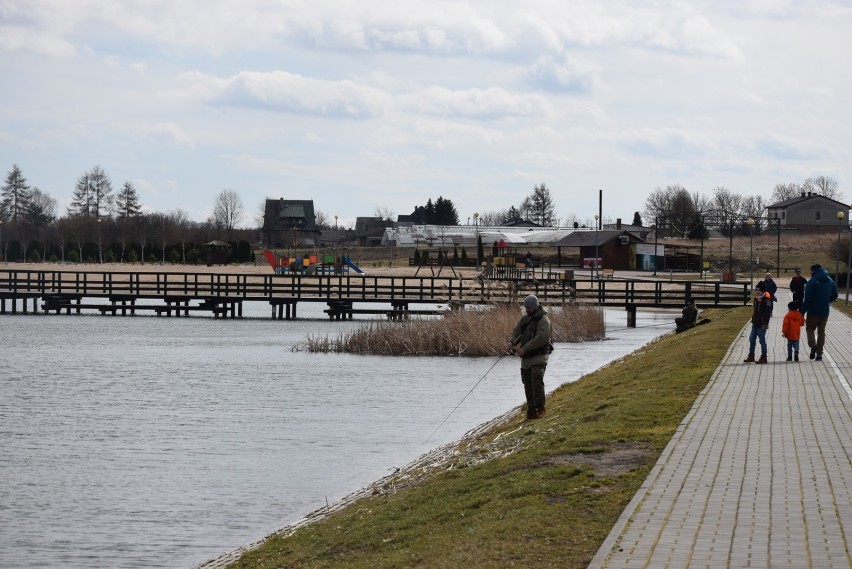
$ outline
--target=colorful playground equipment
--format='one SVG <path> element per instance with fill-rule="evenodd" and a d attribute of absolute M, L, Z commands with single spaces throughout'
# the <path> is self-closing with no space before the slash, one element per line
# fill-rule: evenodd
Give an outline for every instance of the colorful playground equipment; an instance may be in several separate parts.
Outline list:
<path fill-rule="evenodd" d="M 282 275 L 287 274 L 300 274 L 304 275 L 321 274 L 348 274 L 350 269 L 359 275 L 365 275 L 364 271 L 359 267 L 346 255 L 340 253 L 288 256 L 282 255 L 270 250 L 265 250 L 263 254 L 276 274 Z"/>

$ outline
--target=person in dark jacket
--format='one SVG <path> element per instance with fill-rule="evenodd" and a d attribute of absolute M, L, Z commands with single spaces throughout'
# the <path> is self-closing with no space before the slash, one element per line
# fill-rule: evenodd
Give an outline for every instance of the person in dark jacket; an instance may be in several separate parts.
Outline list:
<path fill-rule="evenodd" d="M 810 354 L 810 359 L 822 360 L 825 340 L 825 331 L 830 309 L 830 303 L 838 298 L 837 286 L 829 276 L 827 270 L 822 268 L 820 264 L 813 264 L 811 268 L 812 277 L 805 286 L 804 298 L 801 309 L 802 314 L 806 317 L 806 330 L 808 345 L 811 349 Z"/>
<path fill-rule="evenodd" d="M 791 279 L 789 288 L 793 298 L 793 301 L 797 302 L 801 306 L 804 296 L 805 287 L 808 281 L 805 277 L 803 277 L 799 268 L 795 268 L 795 276 Z"/>
<path fill-rule="evenodd" d="M 506 351 L 514 350 L 515 354 L 521 358 L 521 377 L 524 387 L 527 405 L 527 419 L 536 419 L 545 416 L 545 399 L 544 376 L 548 360 L 548 356 L 551 351 L 551 325 L 547 312 L 540 304 L 535 295 L 528 295 L 523 303 L 526 313 L 518 322 L 511 332 L 507 343 L 505 347 Z"/>
<path fill-rule="evenodd" d="M 762 281 L 755 286 L 754 297 L 753 311 L 751 319 L 752 327 L 749 337 L 749 353 L 744 363 L 753 362 L 760 364 L 764 364 L 768 363 L 767 356 L 767 344 L 765 338 L 773 308 L 773 302 L 771 294 L 766 291 L 764 282 Z M 756 340 L 759 340 L 761 349 L 761 355 L 759 359 L 755 360 Z"/>
<path fill-rule="evenodd" d="M 693 327 L 697 319 L 698 311 L 693 298 L 688 298 L 686 305 L 682 310 L 682 316 L 675 318 L 676 329 L 676 333 L 680 333 Z"/>
<path fill-rule="evenodd" d="M 771 295 L 773 302 L 777 301 L 776 295 L 777 289 L 777 285 L 773 279 L 771 273 L 767 272 L 765 275 L 763 282 L 765 292 L 767 292 Z"/>

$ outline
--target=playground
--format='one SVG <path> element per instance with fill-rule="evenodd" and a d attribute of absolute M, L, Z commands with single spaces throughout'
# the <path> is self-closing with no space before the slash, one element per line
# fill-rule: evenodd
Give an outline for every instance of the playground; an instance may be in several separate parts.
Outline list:
<path fill-rule="evenodd" d="M 277 275 L 307 275 L 322 274 L 347 275 L 351 271 L 358 275 L 364 276 L 365 272 L 351 260 L 348 255 L 341 253 L 333 253 L 306 255 L 295 255 L 291 256 L 283 255 L 270 250 L 265 250 L 263 254 Z"/>

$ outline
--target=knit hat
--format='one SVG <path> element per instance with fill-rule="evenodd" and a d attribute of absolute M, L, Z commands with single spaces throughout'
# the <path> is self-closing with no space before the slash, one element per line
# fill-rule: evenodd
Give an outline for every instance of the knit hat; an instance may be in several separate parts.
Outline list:
<path fill-rule="evenodd" d="M 524 299 L 523 304 L 524 308 L 538 308 L 539 304 L 538 300 L 536 296 L 531 294 Z"/>
<path fill-rule="evenodd" d="M 818 264 L 813 264 L 810 268 L 811 272 L 813 273 L 821 269 L 823 269 L 822 268 L 821 264 L 820 264 L 816 263 Z"/>

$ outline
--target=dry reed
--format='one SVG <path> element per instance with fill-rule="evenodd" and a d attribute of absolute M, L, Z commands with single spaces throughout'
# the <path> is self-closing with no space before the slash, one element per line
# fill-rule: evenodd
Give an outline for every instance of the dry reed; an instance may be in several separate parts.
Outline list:
<path fill-rule="evenodd" d="M 333 335 L 319 336 L 310 335 L 303 341 L 293 347 L 293 351 L 326 352 L 386 355 L 447 356 L 491 356 L 500 354 L 513 327 L 521 316 L 521 312 L 515 307 L 496 306 L 481 310 L 469 310 L 449 313 L 442 319 L 416 319 L 403 322 L 383 322 L 371 323 L 354 330 Z M 603 339 L 605 334 L 603 310 L 592 306 L 563 305 L 548 307 L 552 328 L 552 338 L 554 342 L 577 342 Z"/>

